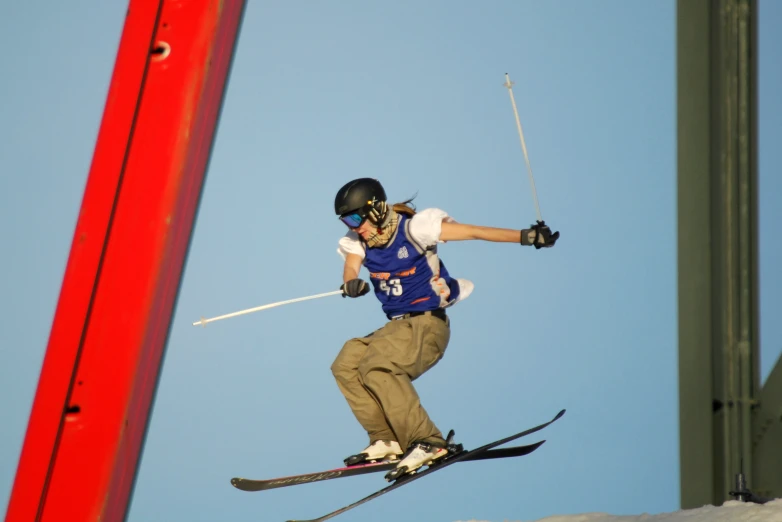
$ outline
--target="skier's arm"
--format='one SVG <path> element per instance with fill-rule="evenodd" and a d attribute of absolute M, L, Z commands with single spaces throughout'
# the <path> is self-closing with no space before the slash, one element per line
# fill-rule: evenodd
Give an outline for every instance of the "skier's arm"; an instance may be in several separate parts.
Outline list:
<path fill-rule="evenodd" d="M 345 262 L 343 272 L 343 284 L 340 288 L 343 292 L 343 297 L 351 297 L 353 298 L 362 296 L 369 292 L 369 284 L 358 277 L 361 266 L 363 262 L 363 258 L 356 254 L 348 253 L 345 258 Z"/>
<path fill-rule="evenodd" d="M 482 240 L 496 242 L 504 242 L 519 243 L 521 239 L 521 233 L 530 231 L 522 231 L 511 229 L 489 227 L 444 221 L 441 226 L 440 240 L 445 241 L 476 240 Z"/>
<path fill-rule="evenodd" d="M 502 242 L 519 243 L 523 245 L 533 245 L 537 237 L 538 243 L 537 248 L 553 246 L 559 236 L 559 232 L 552 234 L 547 226 L 540 227 L 541 235 L 535 228 L 518 230 L 465 224 L 444 220 L 441 225 L 441 231 L 439 239 L 443 241 L 476 240 L 481 240 L 495 242 Z"/>
<path fill-rule="evenodd" d="M 350 253 L 346 255 L 345 260 L 343 272 L 343 282 L 345 283 L 351 280 L 358 278 L 363 259 L 362 257 L 356 254 Z"/>

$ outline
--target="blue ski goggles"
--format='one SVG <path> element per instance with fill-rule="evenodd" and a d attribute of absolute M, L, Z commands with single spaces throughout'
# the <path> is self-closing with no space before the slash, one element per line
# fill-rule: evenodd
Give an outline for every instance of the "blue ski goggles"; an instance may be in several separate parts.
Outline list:
<path fill-rule="evenodd" d="M 347 226 L 352 229 L 358 228 L 362 224 L 366 217 L 357 212 L 352 213 L 340 216 L 340 220 Z"/>

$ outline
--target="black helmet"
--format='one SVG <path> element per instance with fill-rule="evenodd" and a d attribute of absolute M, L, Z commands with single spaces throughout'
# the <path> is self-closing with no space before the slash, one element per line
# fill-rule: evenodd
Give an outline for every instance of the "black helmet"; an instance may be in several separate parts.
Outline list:
<path fill-rule="evenodd" d="M 362 221 L 368 217 L 372 223 L 379 225 L 384 221 L 387 214 L 386 194 L 380 182 L 371 178 L 359 178 L 344 185 L 338 192 L 335 198 L 335 213 L 340 217 L 352 214 L 358 214 Z"/>

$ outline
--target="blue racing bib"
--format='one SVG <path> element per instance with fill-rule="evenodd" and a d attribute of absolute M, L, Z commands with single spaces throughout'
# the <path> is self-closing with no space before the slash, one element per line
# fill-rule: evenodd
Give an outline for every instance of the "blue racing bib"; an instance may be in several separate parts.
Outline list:
<path fill-rule="evenodd" d="M 447 269 L 437 255 L 437 245 L 425 249 L 414 240 L 409 232 L 410 217 L 400 213 L 397 230 L 387 244 L 381 247 L 369 248 L 362 242 L 365 249 L 364 266 L 370 271 L 370 279 L 376 296 L 381 303 L 383 310 L 389 318 L 411 312 L 433 310 L 444 307 L 459 297 L 459 283 L 449 275 Z"/>

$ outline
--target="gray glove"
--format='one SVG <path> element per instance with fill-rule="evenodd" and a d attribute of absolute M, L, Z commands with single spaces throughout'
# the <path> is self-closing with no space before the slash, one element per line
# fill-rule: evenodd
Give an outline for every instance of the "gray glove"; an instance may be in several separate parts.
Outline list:
<path fill-rule="evenodd" d="M 521 245 L 534 245 L 536 249 L 553 247 L 560 235 L 559 231 L 552 233 L 551 229 L 546 225 L 544 221 L 539 221 L 534 225 L 532 225 L 530 229 L 523 229 L 521 232 Z"/>
<path fill-rule="evenodd" d="M 342 297 L 349 297 L 354 298 L 362 296 L 368 293 L 370 289 L 369 284 L 361 279 L 357 278 L 348 281 L 339 288 L 343 291 Z"/>

